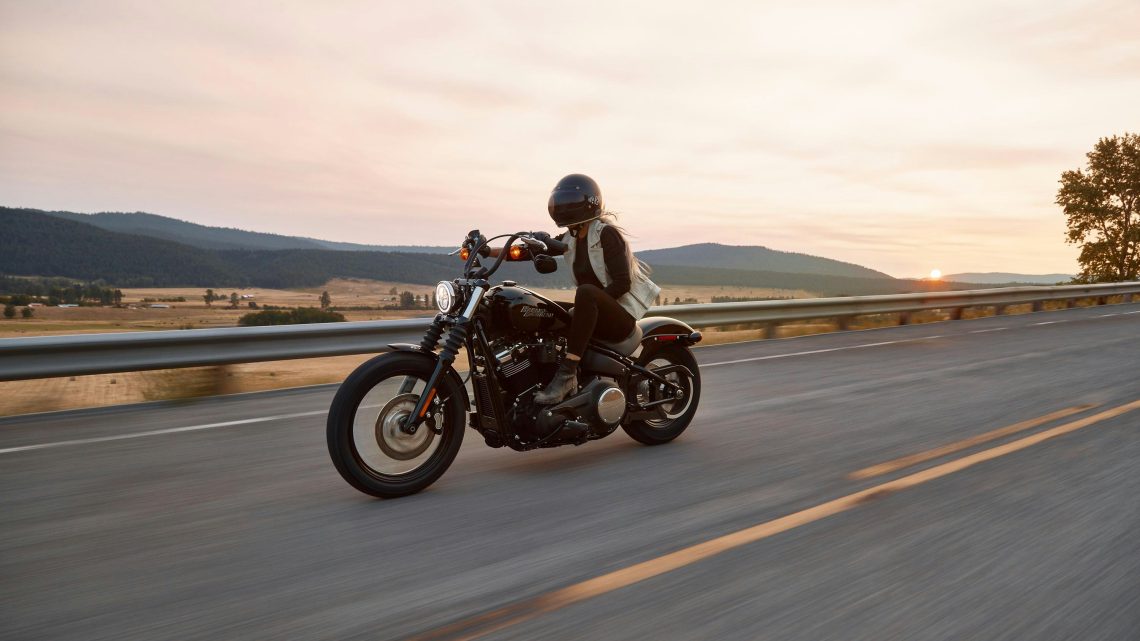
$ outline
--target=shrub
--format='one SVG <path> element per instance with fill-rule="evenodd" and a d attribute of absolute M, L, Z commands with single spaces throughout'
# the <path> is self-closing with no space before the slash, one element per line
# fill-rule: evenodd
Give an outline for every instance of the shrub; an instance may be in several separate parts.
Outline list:
<path fill-rule="evenodd" d="M 325 311 L 315 308 L 307 307 L 289 311 L 271 310 L 245 314 L 238 321 L 240 326 L 262 326 L 315 323 L 342 322 L 346 320 L 341 313 Z"/>

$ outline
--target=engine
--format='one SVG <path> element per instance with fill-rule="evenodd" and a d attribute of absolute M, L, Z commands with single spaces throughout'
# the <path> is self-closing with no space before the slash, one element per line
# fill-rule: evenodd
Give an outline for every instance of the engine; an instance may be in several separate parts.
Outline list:
<path fill-rule="evenodd" d="M 534 392 L 554 375 L 565 346 L 563 337 L 525 342 L 500 341 L 492 345 L 500 385 L 504 392 L 503 403 L 509 418 L 518 433 L 538 442 L 552 436 L 551 445 L 573 442 L 582 442 L 609 434 L 620 424 L 625 415 L 626 397 L 618 385 L 608 379 L 582 380 L 584 387 L 579 393 L 552 407 L 538 407 L 533 402 Z"/>

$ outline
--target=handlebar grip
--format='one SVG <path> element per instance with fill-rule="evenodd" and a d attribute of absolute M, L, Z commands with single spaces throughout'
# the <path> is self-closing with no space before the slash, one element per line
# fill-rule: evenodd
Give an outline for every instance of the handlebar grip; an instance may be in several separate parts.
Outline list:
<path fill-rule="evenodd" d="M 554 238 L 546 238 L 542 240 L 548 247 L 556 252 L 560 253 L 564 253 L 567 249 L 568 245 Z"/>

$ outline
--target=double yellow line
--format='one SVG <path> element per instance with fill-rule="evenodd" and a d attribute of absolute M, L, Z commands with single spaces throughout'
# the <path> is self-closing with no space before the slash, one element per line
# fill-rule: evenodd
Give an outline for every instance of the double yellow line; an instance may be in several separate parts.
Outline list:
<path fill-rule="evenodd" d="M 694 545 L 474 617 L 413 637 L 410 641 L 465 641 L 478 638 L 555 610 L 635 584 L 728 551 L 848 510 L 862 504 L 1027 448 L 1053 438 L 1067 434 L 1140 408 L 1140 399 L 1046 430 L 883 483 L 807 509 Z M 860 479 L 890 472 L 1028 429 L 1093 408 L 1095 405 L 1079 405 L 1015 424 L 923 453 L 902 458 L 854 472 L 850 477 Z"/>

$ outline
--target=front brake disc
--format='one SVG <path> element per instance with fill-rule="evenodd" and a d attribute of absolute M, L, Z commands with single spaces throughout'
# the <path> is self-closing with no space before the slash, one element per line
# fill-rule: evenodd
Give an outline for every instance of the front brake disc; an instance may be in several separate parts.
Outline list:
<path fill-rule="evenodd" d="M 411 460 L 423 454 L 429 448 L 435 437 L 435 415 L 429 412 L 425 424 L 413 434 L 409 434 L 401 429 L 404 420 L 413 413 L 419 397 L 418 393 L 400 394 L 393 398 L 382 408 L 377 417 L 375 425 L 375 435 L 378 446 L 384 454 L 395 460 Z"/>

